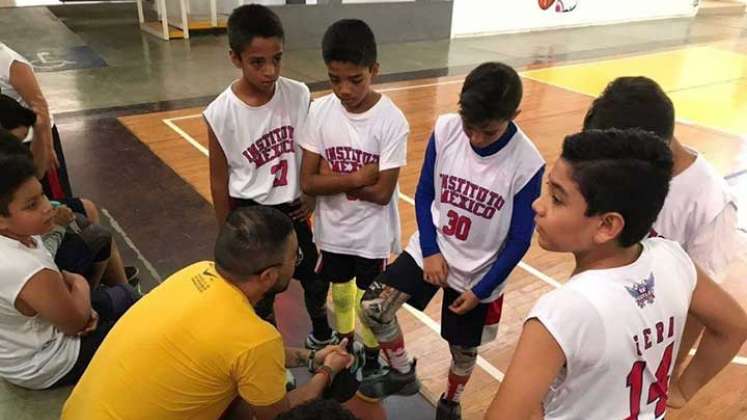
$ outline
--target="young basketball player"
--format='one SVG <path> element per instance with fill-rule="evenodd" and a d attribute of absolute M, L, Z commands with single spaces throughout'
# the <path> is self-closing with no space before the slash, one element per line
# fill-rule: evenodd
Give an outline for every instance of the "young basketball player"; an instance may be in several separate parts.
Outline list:
<path fill-rule="evenodd" d="M 621 130 L 587 130 L 570 136 L 564 142 L 561 157 L 550 172 L 545 194 L 534 203 L 539 244 L 548 251 L 574 253 L 576 264 L 572 277 L 562 287 L 543 296 L 529 314 L 511 364 L 487 415 L 486 419 L 524 419 L 544 407 L 544 419 L 613 419 L 662 418 L 668 405 L 678 409 L 731 360 L 747 337 L 747 316 L 737 303 L 696 266 L 677 243 L 661 238 L 645 238 L 667 196 L 672 168 L 672 156 L 667 144 L 651 133 L 637 129 Z M 690 313 L 706 325 L 704 338 L 692 362 L 677 381 L 670 382 L 673 361 L 681 341 L 689 307 Z"/>
<path fill-rule="evenodd" d="M 507 277 L 528 249 L 534 227 L 531 203 L 539 196 L 544 163 L 537 149 L 512 120 L 518 115 L 522 94 L 522 85 L 518 74 L 509 66 L 499 63 L 485 63 L 473 70 L 466 78 L 460 96 L 460 113 L 439 116 L 428 144 L 415 198 L 418 230 L 412 237 L 405 252 L 372 284 L 363 297 L 363 318 L 374 332 L 391 367 L 386 375 L 363 383 L 360 392 L 368 397 L 379 398 L 394 394 L 407 395 L 416 392 L 418 388 L 413 362 L 409 360 L 395 314 L 406 302 L 422 311 L 440 288 L 444 290 L 441 335 L 449 342 L 452 358 L 447 390 L 439 402 L 437 416 L 440 420 L 461 418 L 460 397 L 476 363 L 477 351 L 491 304 L 501 299 Z"/>
<path fill-rule="evenodd" d="M 277 15 L 268 8 L 258 5 L 248 5 L 235 8 L 228 20 L 229 52 L 232 63 L 242 72 L 242 77 L 234 82 L 208 106 L 204 113 L 209 135 L 211 193 L 218 223 L 222 225 L 230 209 L 235 206 L 267 205 L 281 210 L 292 218 L 303 256 L 294 275 L 303 284 L 306 307 L 314 327 L 305 344 L 310 348 L 321 348 L 335 340 L 328 324 L 325 304 L 329 286 L 320 281 L 314 270 L 317 253 L 308 218 L 314 205 L 313 200 L 301 194 L 297 168 L 300 163 L 300 150 L 296 145 L 295 140 L 307 114 L 310 100 L 309 90 L 304 84 L 279 76 L 283 54 L 284 31 Z M 270 295 L 261 300 L 255 309 L 262 318 L 272 320 L 274 297 Z"/>
<path fill-rule="evenodd" d="M 304 149 L 301 181 L 304 192 L 318 197 L 315 218 L 315 241 L 321 252 L 317 268 L 321 279 L 331 282 L 337 333 L 352 340 L 355 331 L 356 307 L 362 293 L 385 266 L 390 253 L 399 251 L 400 228 L 397 204 L 398 192 L 397 186 L 399 171 L 406 163 L 406 143 L 410 128 L 403 114 L 389 98 L 372 89 L 371 85 L 379 69 L 375 37 L 368 25 L 361 20 L 341 20 L 330 26 L 323 37 L 322 46 L 323 57 L 327 66 L 333 93 L 314 101 L 311 106 L 304 136 L 299 140 Z M 364 327 L 361 334 L 366 353 L 364 376 L 369 376 L 378 370 L 378 344 L 370 332 Z"/>
<path fill-rule="evenodd" d="M 737 212 L 736 199 L 725 181 L 701 154 L 679 142 L 674 135 L 675 111 L 671 101 L 655 81 L 644 77 L 621 77 L 610 83 L 600 97 L 596 98 L 586 116 L 584 123 L 584 129 L 631 128 L 640 128 L 653 132 L 668 143 L 673 156 L 673 177 L 668 195 L 651 231 L 651 236 L 660 236 L 678 242 L 702 271 L 711 278 L 718 282 L 724 278 L 729 265 L 742 250 L 743 240 L 737 226 Z M 678 361 L 682 361 L 703 331 L 703 324 L 691 315 L 687 322 Z"/>

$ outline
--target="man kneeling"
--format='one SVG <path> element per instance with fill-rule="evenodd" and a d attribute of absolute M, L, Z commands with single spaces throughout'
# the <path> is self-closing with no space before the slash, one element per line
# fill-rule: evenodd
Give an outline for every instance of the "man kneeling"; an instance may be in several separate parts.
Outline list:
<path fill-rule="evenodd" d="M 177 272 L 144 297 L 122 318 L 103 343 L 64 407 L 62 419 L 106 419 L 110 418 L 147 419 L 219 418 L 235 399 L 241 398 L 239 406 L 249 405 L 256 419 L 269 419 L 307 400 L 319 397 L 334 375 L 352 364 L 352 357 L 343 350 L 345 344 L 328 347 L 314 354 L 306 350 L 283 348 L 283 339 L 275 327 L 256 316 L 253 307 L 263 296 L 285 291 L 298 261 L 298 242 L 290 219 L 279 211 L 265 207 L 235 209 L 220 231 L 215 247 L 215 262 L 199 262 Z M 307 365 L 317 368 L 309 383 L 287 394 L 285 368 Z"/>

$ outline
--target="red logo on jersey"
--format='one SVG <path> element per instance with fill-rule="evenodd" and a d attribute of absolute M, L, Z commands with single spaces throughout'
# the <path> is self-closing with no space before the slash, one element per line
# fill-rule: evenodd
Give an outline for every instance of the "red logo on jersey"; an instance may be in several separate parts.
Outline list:
<path fill-rule="evenodd" d="M 445 174 L 439 174 L 441 182 L 441 195 L 440 202 L 450 204 L 486 219 L 492 219 L 496 212 L 500 210 L 505 203 L 504 198 L 498 193 L 459 177 Z"/>
<path fill-rule="evenodd" d="M 250 163 L 254 163 L 257 168 L 287 153 L 295 153 L 294 134 L 294 128 L 291 126 L 284 126 L 270 131 L 253 142 L 242 154 Z"/>
<path fill-rule="evenodd" d="M 358 171 L 363 165 L 379 162 L 379 155 L 370 153 L 347 146 L 338 146 L 325 149 L 325 158 L 329 163 L 333 172 L 338 173 L 352 173 Z"/>

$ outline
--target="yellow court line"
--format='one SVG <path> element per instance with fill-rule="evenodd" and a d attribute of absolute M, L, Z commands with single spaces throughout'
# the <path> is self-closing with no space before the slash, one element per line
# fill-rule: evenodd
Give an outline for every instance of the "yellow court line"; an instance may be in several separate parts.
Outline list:
<path fill-rule="evenodd" d="M 723 129 L 718 127 L 714 127 L 695 122 L 686 118 L 676 117 L 674 122 L 681 124 L 701 129 L 713 131 L 718 134 L 730 137 L 735 137 L 739 139 L 747 139 L 747 135 Z M 541 79 L 526 75 L 525 73 L 521 73 L 521 77 L 529 80 L 547 85 L 573 93 L 593 98 L 595 98 L 595 96 L 572 88 L 554 83 Z M 683 91 L 687 89 L 676 90 L 676 92 Z M 732 176 L 729 174 L 724 177 Z"/>
<path fill-rule="evenodd" d="M 635 53 L 601 59 L 591 59 L 588 61 L 584 61 L 562 64 L 539 68 L 525 70 L 519 73 L 522 76 L 536 81 L 525 73 L 532 73 L 545 72 L 551 70 L 561 70 L 570 69 L 578 67 L 587 67 L 593 65 L 599 65 L 611 63 L 624 60 L 650 58 L 663 55 L 669 55 L 686 51 L 711 49 L 712 50 L 718 50 L 736 55 L 746 55 L 739 52 L 714 46 L 710 44 L 700 44 L 700 45 L 682 48 L 677 48 L 649 53 L 639 54 Z"/>

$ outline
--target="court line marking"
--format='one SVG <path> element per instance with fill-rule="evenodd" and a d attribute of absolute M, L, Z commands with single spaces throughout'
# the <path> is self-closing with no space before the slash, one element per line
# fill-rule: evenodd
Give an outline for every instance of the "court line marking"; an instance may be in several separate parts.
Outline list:
<path fill-rule="evenodd" d="M 154 267 L 150 262 L 141 252 L 115 218 L 110 213 L 107 209 L 101 208 L 100 210 L 108 220 L 111 227 L 119 234 L 126 244 L 128 246 L 134 251 L 138 260 L 140 260 L 143 265 L 153 278 L 158 284 L 162 283 L 162 278 Z"/>
<path fill-rule="evenodd" d="M 201 144 L 190 135 L 183 130 L 174 123 L 172 122 L 173 120 L 164 119 L 163 122 L 190 144 L 207 157 L 210 155 L 208 149 Z"/>
<path fill-rule="evenodd" d="M 173 121 L 190 119 L 203 116 L 201 114 L 194 114 L 185 116 L 162 119 L 162 121 L 186 141 L 207 157 L 209 156 L 208 149 L 179 127 Z M 517 266 L 555 289 L 563 285 L 552 277 L 533 267 L 522 260 Z M 463 83 L 463 79 L 455 79 L 446 81 L 382 89 L 378 91 L 384 93 L 389 92 Z M 440 324 L 424 313 L 408 305 L 404 305 L 405 309 L 432 330 L 440 335 Z M 485 359 L 478 355 L 477 365 L 498 381 L 502 382 L 505 374 Z M 527 76 L 522 72 L 520 76 L 530 80 L 589 97 L 590 95 Z M 414 207 L 416 201 L 412 198 L 399 191 L 399 198 Z M 747 358 L 736 356 L 732 363 L 747 365 Z M 719 132 L 720 130 L 694 124 L 689 124 Z M 733 135 L 732 133 L 724 133 Z"/>

